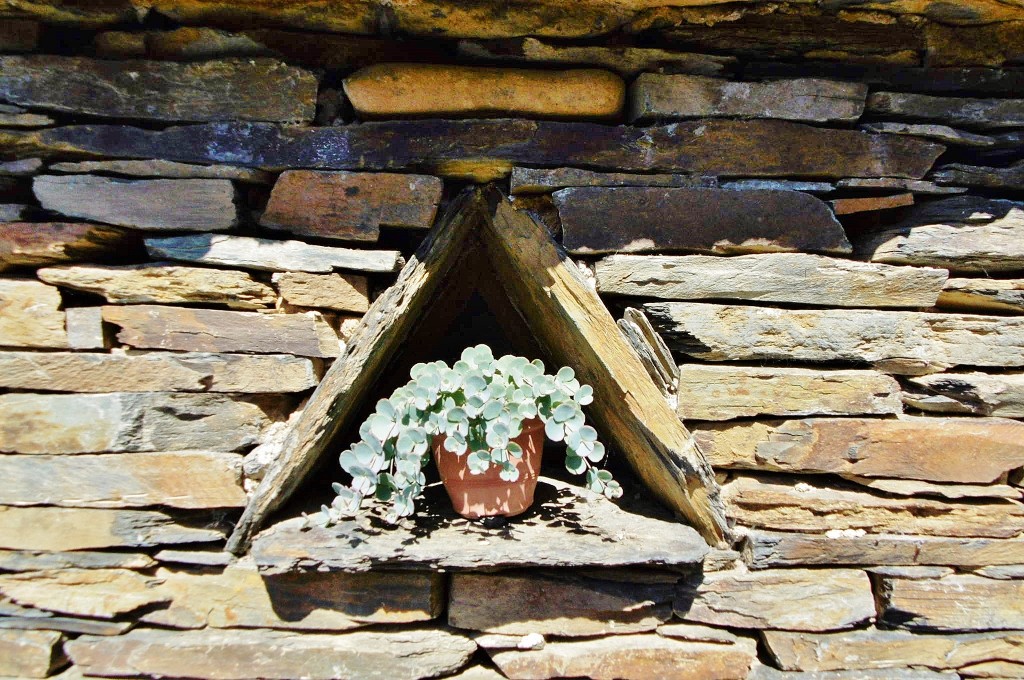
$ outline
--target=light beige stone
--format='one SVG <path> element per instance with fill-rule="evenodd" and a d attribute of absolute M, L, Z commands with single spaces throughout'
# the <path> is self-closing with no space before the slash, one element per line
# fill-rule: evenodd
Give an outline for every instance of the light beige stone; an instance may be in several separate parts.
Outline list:
<path fill-rule="evenodd" d="M 0 574 L 0 593 L 18 603 L 46 610 L 70 615 L 108 619 L 134 611 L 145 606 L 169 601 L 169 597 L 161 592 L 159 580 L 130 570 L 118 569 L 63 569 L 57 571 L 27 572 L 12 574 Z"/>
<path fill-rule="evenodd" d="M 310 274 L 301 272 L 290 272 L 273 274 L 273 281 L 282 297 L 287 303 L 295 306 L 328 309 L 359 313 L 365 313 L 369 307 L 368 290 L 368 282 L 365 276 L 338 273 L 323 275 Z"/>
<path fill-rule="evenodd" d="M 861 477 L 843 473 L 843 478 L 862 486 L 889 494 L 901 496 L 929 496 L 952 499 L 989 498 L 998 498 L 1021 499 L 1024 495 L 1021 490 L 1007 484 L 990 484 L 984 485 L 955 483 L 951 484 L 938 484 L 916 480 L 873 478 Z"/>
<path fill-rule="evenodd" d="M 679 399 L 677 412 L 681 418 L 699 420 L 720 420 L 761 415 L 835 415 L 890 414 L 902 412 L 899 384 L 892 377 L 874 371 L 852 370 L 830 370 L 685 364 L 680 366 L 678 389 Z"/>
<path fill-rule="evenodd" d="M 660 625 L 656 630 L 659 635 L 670 638 L 698 642 L 707 642 L 723 644 L 731 644 L 741 640 L 738 636 L 726 630 L 695 624 L 673 622 Z"/>
<path fill-rule="evenodd" d="M 949 279 L 944 286 L 936 304 L 941 308 L 970 312 L 989 313 L 1003 313 L 1024 314 L 1024 279 L 999 280 L 995 279 Z"/>
<path fill-rule="evenodd" d="M 974 413 L 980 415 L 1014 418 L 1024 418 L 1024 374 L 1018 373 L 988 374 L 984 373 L 943 373 L 912 378 L 908 380 L 912 390 L 904 395 L 904 399 L 909 405 L 929 411 Z"/>
<path fill-rule="evenodd" d="M 143 547 L 167 544 L 207 543 L 223 540 L 226 527 L 202 518 L 192 524 L 162 512 L 138 510 L 114 510 L 48 507 L 14 507 L 0 506 L 0 548 L 22 550 L 67 551 L 119 547 Z"/>
<path fill-rule="evenodd" d="M 273 288 L 254 280 L 250 274 L 238 271 L 178 266 L 161 263 L 123 266 L 98 266 L 94 265 L 47 268 L 38 270 L 37 276 L 46 283 L 102 295 L 108 302 L 120 304 L 159 303 L 176 304 L 189 303 L 222 304 L 239 309 L 255 309 L 273 305 L 275 298 Z"/>
<path fill-rule="evenodd" d="M 75 551 L 55 552 L 39 551 L 0 550 L 0 571 L 42 571 L 72 568 L 118 568 L 138 570 L 150 569 L 158 563 L 146 554 L 137 552 Z"/>
<path fill-rule="evenodd" d="M 286 393 L 303 391 L 316 386 L 321 368 L 320 362 L 306 358 L 275 354 L 261 355 L 167 352 L 151 352 L 79 353 L 57 352 L 0 352 L 0 387 L 19 390 L 45 389 L 49 391 L 99 393 L 115 390 L 122 392 L 172 392 Z"/>
<path fill-rule="evenodd" d="M 933 307 L 948 276 L 943 269 L 886 266 L 800 253 L 773 253 L 724 257 L 703 255 L 663 256 L 613 255 L 599 260 L 595 266 L 598 290 L 604 294 L 628 295 L 678 300 L 727 299 L 849 307 Z"/>
<path fill-rule="evenodd" d="M 342 634 L 302 634 L 264 629 L 175 631 L 139 628 L 117 637 L 83 636 L 65 645 L 69 656 L 89 676 L 121 677 L 129 675 L 204 677 L 219 680 L 249 680 L 256 678 L 283 680 L 300 677 L 309 680 L 327 680 L 381 676 L 413 680 L 451 674 L 462 667 L 476 650 L 476 645 L 467 638 L 441 630 L 417 630 L 366 632 L 358 631 Z"/>
<path fill-rule="evenodd" d="M 107 349 L 112 343 L 103 325 L 101 307 L 73 307 L 65 310 L 65 321 L 69 347 L 75 350 L 84 350 Z"/>
<path fill-rule="evenodd" d="M 8 421 L 0 430 L 0 452 L 47 454 L 199 449 L 233 451 L 256 444 L 271 420 L 267 413 L 277 406 L 277 400 L 244 399 L 212 394 L 128 393 L 54 395 L 50 394 L 11 393 L 0 395 L 0 410 Z"/>
<path fill-rule="evenodd" d="M 895 209 L 909 206 L 914 204 L 914 193 L 902 193 L 883 196 L 853 197 L 834 199 L 829 202 L 836 216 Z"/>
<path fill-rule="evenodd" d="M 155 576 L 162 581 L 161 590 L 170 600 L 169 606 L 146 614 L 142 619 L 147 623 L 178 628 L 263 628 L 335 631 L 349 630 L 367 624 L 395 624 L 427 621 L 439 615 L 442 604 L 444 580 L 440 574 L 428 572 L 302 572 L 263 578 L 250 561 L 244 560 L 224 569 L 222 573 L 192 572 L 160 568 Z"/>
<path fill-rule="evenodd" d="M 989 579 L 972 575 L 954 575 L 932 580 L 913 580 L 897 578 L 882 578 L 878 588 L 879 604 L 882 620 L 892 624 L 914 629 L 955 631 L 1017 629 L 1024 629 L 1024 581 Z"/>
<path fill-rule="evenodd" d="M 671 349 L 708 361 L 745 361 L 778 360 L 823 362 L 868 362 L 887 372 L 915 375 L 934 372 L 958 365 L 1002 367 L 1024 366 L 1024 319 L 992 316 L 943 314 L 923 312 L 859 310 L 798 310 L 682 302 L 646 303 L 642 308 Z"/>
<path fill-rule="evenodd" d="M 621 114 L 625 98 L 625 84 L 619 76 L 596 68 L 555 71 L 488 67 L 390 63 L 366 67 L 344 79 L 345 92 L 358 114 L 365 117 L 427 116 L 432 117 L 485 117 L 490 116 L 560 118 L 614 118 Z"/>
<path fill-rule="evenodd" d="M 0 279 L 0 346 L 46 348 L 68 348 L 68 340 L 65 328 L 65 313 L 59 310 L 62 302 L 58 289 L 33 280 L 9 279 Z"/>
<path fill-rule="evenodd" d="M 681 589 L 674 606 L 676 615 L 685 620 L 714 625 L 746 628 L 821 631 L 849 628 L 875 616 L 875 609 L 870 582 L 866 573 L 858 570 L 842 569 L 820 570 L 788 569 L 782 570 L 719 572 L 702 576 L 700 580 Z"/>
<path fill-rule="evenodd" d="M 190 509 L 243 507 L 246 499 L 241 484 L 241 456 L 236 454 L 196 451 L 155 453 L 60 456 L 0 455 L 0 476 L 6 480 L 0 491 L 0 505 L 50 505 L 74 507 L 123 508 L 157 506 Z"/>
<path fill-rule="evenodd" d="M 62 633 L 52 631 L 29 631 L 28 630 L 0 630 L 0 676 L 8 676 L 14 678 L 44 678 L 49 676 L 62 665 L 66 660 L 60 646 L 63 639 Z"/>
<path fill-rule="evenodd" d="M 973 484 L 994 483 L 1013 468 L 1024 467 L 1024 424 L 1008 419 L 984 418 L 943 418 L 905 416 L 897 420 L 830 418 L 704 425 L 693 431 L 699 446 L 713 466 L 728 468 L 744 468 L 793 473 L 821 473 Z"/>
<path fill-rule="evenodd" d="M 906 533 L 930 536 L 1011 538 L 1024 531 L 1024 505 L 1010 500 L 996 500 L 986 503 L 960 503 L 912 497 L 896 498 L 859 491 L 811 484 L 793 479 L 764 480 L 745 476 L 729 482 L 722 489 L 728 515 L 739 524 L 750 527 L 781 531 L 821 533 L 851 529 L 876 534 Z"/>

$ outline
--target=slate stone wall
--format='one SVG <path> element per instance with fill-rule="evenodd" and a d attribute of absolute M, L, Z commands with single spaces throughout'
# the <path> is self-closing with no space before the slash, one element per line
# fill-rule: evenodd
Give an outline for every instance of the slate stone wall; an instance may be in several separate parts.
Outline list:
<path fill-rule="evenodd" d="M 783 3 L 740 5 L 577 2 L 466 3 L 114 1 L 102 3 L 0 2 L 0 676 L 252 678 L 334 677 L 857 678 L 1024 677 L 1024 184 L 1024 11 L 1006 2 Z M 494 182 L 593 272 L 593 284 L 627 331 L 641 337 L 646 316 L 672 354 L 653 374 L 717 472 L 734 533 L 695 566 L 633 563 L 594 547 L 588 568 L 488 566 L 487 541 L 500 542 L 501 529 L 473 534 L 475 567 L 440 568 L 444 551 L 413 568 L 375 556 L 358 571 L 279 570 L 272 575 L 220 548 L 310 392 L 453 196 L 473 182 Z M 626 500 L 646 500 L 635 483 Z"/>

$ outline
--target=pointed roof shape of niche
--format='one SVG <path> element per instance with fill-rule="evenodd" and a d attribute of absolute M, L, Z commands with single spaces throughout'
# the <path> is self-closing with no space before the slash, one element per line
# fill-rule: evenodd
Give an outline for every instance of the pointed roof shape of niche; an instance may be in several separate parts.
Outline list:
<path fill-rule="evenodd" d="M 287 437 L 279 457 L 253 494 L 226 547 L 230 552 L 243 553 L 270 513 L 282 506 L 312 470 L 337 433 L 353 423 L 374 382 L 417 325 L 432 309 L 447 281 L 483 257 L 510 302 L 528 324 L 538 346 L 557 364 L 572 366 L 580 380 L 594 387 L 594 400 L 587 411 L 606 439 L 615 444 L 653 494 L 672 510 L 682 514 L 712 546 L 721 541 L 726 531 L 725 516 L 712 470 L 618 328 L 615 321 L 577 267 L 543 227 L 521 212 L 516 211 L 497 189 L 469 189 L 458 196 L 389 289 L 374 302 L 340 358 L 330 368 Z"/>

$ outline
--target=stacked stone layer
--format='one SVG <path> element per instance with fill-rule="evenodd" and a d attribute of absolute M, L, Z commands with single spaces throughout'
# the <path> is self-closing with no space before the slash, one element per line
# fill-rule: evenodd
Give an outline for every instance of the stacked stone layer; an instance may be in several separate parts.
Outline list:
<path fill-rule="evenodd" d="M 1024 677 L 1024 98 L 1024 11 L 1007 2 L 716 3 L 538 2 L 493 9 L 463 2 L 216 2 L 118 0 L 104 3 L 0 2 L 0 501 L 0 677 L 189 677 L 734 678 L 787 679 Z M 298 410 L 454 195 L 469 182 L 495 182 L 593 273 L 593 285 L 636 343 L 653 327 L 665 345 L 642 349 L 652 374 L 718 474 L 732 532 L 726 544 L 706 548 L 631 480 L 621 509 L 551 481 L 533 521 L 496 530 L 450 519 L 436 493 L 425 500 L 429 521 L 385 535 L 369 520 L 311 532 L 285 516 L 240 560 L 220 551 L 250 492 L 270 466 Z M 329 479 L 314 475 L 302 493 L 326 498 Z"/>

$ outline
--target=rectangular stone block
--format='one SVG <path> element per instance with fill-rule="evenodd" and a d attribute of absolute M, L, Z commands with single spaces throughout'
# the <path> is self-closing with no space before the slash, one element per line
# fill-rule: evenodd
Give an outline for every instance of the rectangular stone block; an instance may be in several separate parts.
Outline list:
<path fill-rule="evenodd" d="M 744 560 L 753 569 L 802 566 L 831 565 L 869 566 L 874 565 L 947 565 L 966 568 L 990 565 L 1010 565 L 1024 563 L 1024 541 L 1018 539 L 958 538 L 887 534 L 867 534 L 856 531 L 837 530 L 822 534 L 810 534 L 753 530 L 748 532 L 744 548 Z"/>
<path fill-rule="evenodd" d="M 718 626 L 809 631 L 823 631 L 850 628 L 874 616 L 875 608 L 870 582 L 866 573 L 858 570 L 842 569 L 820 570 L 789 569 L 751 572 L 718 572 L 704 575 L 682 587 L 674 605 L 676 615 L 684 619 Z"/>
<path fill-rule="evenodd" d="M 881 578 L 878 591 L 881 620 L 888 624 L 914 629 L 952 631 L 1008 630 L 1024 628 L 1024 581 L 990 579 L 972 575 L 959 574 L 938 579 L 914 580 L 899 578 Z"/>
<path fill-rule="evenodd" d="M 1008 279 L 1010 280 L 957 278 L 948 280 L 938 298 L 937 307 L 967 312 L 983 313 L 1024 314 L 1024 279 Z"/>
<path fill-rule="evenodd" d="M 544 194 L 571 187 L 681 187 L 685 188 L 700 187 L 718 187 L 718 181 L 716 177 L 684 174 L 639 174 L 615 172 L 599 172 L 577 168 L 561 168 L 551 169 L 520 167 L 514 167 L 511 172 L 510 185 L 510 193 L 514 195 L 537 194 Z"/>
<path fill-rule="evenodd" d="M 0 232 L 0 270 L 15 266 L 36 266 L 90 259 L 126 246 L 127 237 L 121 230 L 108 226 L 83 223 L 31 222 L 5 221 Z"/>
<path fill-rule="evenodd" d="M 811 483 L 790 478 L 766 479 L 742 476 L 723 486 L 722 492 L 728 516 L 743 526 L 778 531 L 821 533 L 851 529 L 876 534 L 900 533 L 963 538 L 1012 538 L 1024 530 L 1024 505 L 1015 501 L 994 499 L 987 502 L 955 503 L 950 501 L 912 497 L 901 498 L 855 490 L 842 486 L 825 486 L 819 482 Z"/>
<path fill-rule="evenodd" d="M 902 193 L 883 196 L 844 198 L 836 199 L 829 201 L 836 216 L 895 209 L 914 205 L 914 193 Z"/>
<path fill-rule="evenodd" d="M 989 99 L 954 97 L 942 97 L 909 93 L 883 92 L 873 92 L 868 98 L 866 110 L 873 114 L 888 116 L 906 120 L 931 121 L 970 128 L 991 129 L 1024 126 L 1024 99 Z"/>
<path fill-rule="evenodd" d="M 903 396 L 908 405 L 928 411 L 962 413 L 1013 418 L 1024 418 L 1024 374 L 1019 373 L 1001 374 L 969 373 L 944 373 L 908 379 L 910 389 Z"/>
<path fill-rule="evenodd" d="M 234 186 L 227 180 L 191 179 L 159 179 L 127 180 L 90 175 L 44 175 L 34 178 L 33 191 L 43 208 L 68 216 L 110 224 L 150 231 L 173 230 L 206 231 L 221 231 L 233 229 L 238 222 Z"/>
<path fill-rule="evenodd" d="M 214 394 L 128 393 L 68 395 L 10 393 L 0 395 L 0 412 L 5 414 L 6 424 L 0 431 L 0 452 L 48 454 L 183 450 L 187 449 L 233 451 L 259 443 L 263 431 L 271 422 L 271 415 L 282 403 L 275 399 L 246 399 Z"/>
<path fill-rule="evenodd" d="M 146 160 L 112 160 L 68 161 L 49 164 L 49 170 L 65 173 L 99 173 L 149 178 L 210 179 L 223 179 L 255 184 L 271 184 L 274 180 L 274 175 L 268 171 L 234 165 L 198 165 L 158 159 Z"/>
<path fill-rule="evenodd" d="M 10 103 L 49 111 L 70 112 L 105 117 L 160 121 L 252 121 L 307 122 L 313 119 L 318 83 L 313 74 L 272 59 L 240 59 L 186 62 L 126 61 L 110 62 L 79 57 L 33 55 L 0 57 L 0 98 Z"/>
<path fill-rule="evenodd" d="M 368 632 L 357 631 L 345 634 L 301 634 L 263 629 L 178 631 L 139 628 L 117 637 L 80 637 L 66 645 L 67 653 L 86 675 L 116 677 L 131 675 L 212 677 L 222 680 L 249 680 L 256 677 L 282 680 L 299 677 L 315 680 L 331 680 L 338 678 L 371 677 L 386 669 L 390 677 L 414 680 L 451 674 L 463 666 L 476 650 L 476 645 L 467 638 L 440 630 L 423 630 Z"/>
<path fill-rule="evenodd" d="M 625 97 L 625 85 L 620 76 L 598 69 L 578 69 L 559 71 L 452 65 L 387 63 L 368 66 L 347 77 L 344 82 L 344 90 L 354 109 L 362 118 L 434 117 L 485 117 L 605 119 L 615 119 L 622 113 Z"/>
<path fill-rule="evenodd" d="M 103 569 L 118 568 L 138 570 L 148 569 L 156 566 L 157 562 L 146 554 L 142 553 L 91 551 L 73 551 L 59 552 L 0 550 L 0 571 L 42 571 L 83 568 L 88 569 Z"/>
<path fill-rule="evenodd" d="M 199 263 L 225 265 L 260 270 L 287 272 L 329 273 L 337 269 L 350 269 L 372 272 L 395 272 L 405 263 L 398 251 L 376 250 L 362 250 L 314 245 L 296 241 L 284 241 L 222 235 L 191 235 L 178 237 L 145 239 L 146 249 L 152 257 Z"/>
<path fill-rule="evenodd" d="M 652 631 L 671 617 L 674 584 L 644 584 L 602 579 L 599 572 L 580 576 L 530 573 L 483 574 L 461 573 L 453 575 L 449 593 L 448 622 L 450 626 L 497 634 L 525 635 L 533 633 L 563 637 L 571 637 Z"/>
<path fill-rule="evenodd" d="M 1006 317 L 928 313 L 924 312 L 840 309 L 799 310 L 683 302 L 647 303 L 642 308 L 671 349 L 700 359 L 712 361 L 755 361 L 768 360 L 869 363 L 886 372 L 913 375 L 935 372 L 959 365 L 999 367 L 1024 366 L 1024 320 Z"/>
<path fill-rule="evenodd" d="M 0 548 L 20 550 L 70 551 L 118 547 L 138 548 L 168 544 L 212 543 L 223 540 L 228 527 L 211 521 L 205 516 L 191 522 L 187 519 L 156 511 L 91 509 L 48 507 L 16 507 L 0 506 Z"/>
<path fill-rule="evenodd" d="M 8 389 L 95 393 L 116 390 L 120 392 L 178 392 L 281 393 L 301 392 L 316 386 L 319 380 L 321 366 L 319 361 L 288 355 L 258 355 L 168 352 L 113 353 L 19 352 L 0 352 L 0 386 Z"/>
<path fill-rule="evenodd" d="M 1024 466 L 1024 423 L 998 418 L 944 418 L 904 416 L 898 420 L 831 418 L 702 425 L 693 431 L 698 445 L 713 466 L 727 468 L 743 468 L 792 473 L 820 473 L 972 484 L 993 484 L 1011 470 Z"/>
<path fill-rule="evenodd" d="M 684 364 L 679 367 L 678 392 L 680 396 L 677 411 L 681 418 L 714 421 L 761 415 L 845 415 L 902 413 L 900 385 L 891 377 L 875 371 L 784 368 Z"/>
<path fill-rule="evenodd" d="M 283 299 L 290 305 L 359 313 L 364 313 L 369 309 L 368 281 L 365 276 L 335 273 L 326 275 L 309 274 L 302 272 L 286 272 L 273 275 L 273 281 Z"/>
<path fill-rule="evenodd" d="M 724 257 L 701 255 L 673 256 L 643 255 L 612 255 L 598 260 L 595 266 L 598 290 L 602 294 L 626 295 L 678 300 L 727 299 L 848 307 L 933 307 L 949 274 L 945 270 L 920 267 L 899 267 L 857 262 L 801 253 L 772 253 Z"/>
<path fill-rule="evenodd" d="M 882 230 L 868 233 L 855 239 L 857 256 L 877 262 L 942 267 L 952 271 L 988 274 L 993 272 L 1016 271 L 1024 269 L 1024 203 L 1020 202 L 971 196 L 957 196 L 917 205 L 901 221 Z"/>
<path fill-rule="evenodd" d="M 120 306 L 103 307 L 103 320 L 119 327 L 118 340 L 134 348 L 166 349 L 190 352 L 227 352 L 284 353 L 317 358 L 337 357 L 342 349 L 338 336 L 319 313 L 286 314 L 231 311 L 150 305 Z"/>
<path fill-rule="evenodd" d="M 736 191 L 708 188 L 578 187 L 560 190 L 553 195 L 563 229 L 563 243 L 570 252 L 579 253 L 673 251 L 686 250 L 719 253 L 781 252 L 805 250 L 842 253 L 851 249 L 842 228 L 825 203 L 810 195 L 792 191 Z M 758 220 L 750 220 L 751 212 L 759 216 Z"/>
<path fill-rule="evenodd" d="M 107 349 L 111 344 L 103 324 L 101 307 L 73 307 L 65 310 L 65 319 L 69 348 L 77 350 L 84 350 Z"/>
<path fill-rule="evenodd" d="M 0 630 L 0 675 L 15 678 L 47 678 L 67 662 L 60 645 L 64 638 L 60 632 L 50 631 Z"/>
<path fill-rule="evenodd" d="M 863 114 L 868 88 L 865 84 L 810 78 L 761 82 L 735 82 L 696 75 L 665 75 L 654 73 L 643 73 L 631 84 L 629 92 L 629 120 L 634 123 L 646 123 L 659 120 L 720 117 L 767 118 L 811 122 L 854 122 Z"/>
<path fill-rule="evenodd" d="M 33 280 L 21 279 L 0 279 L 0 347 L 67 348 L 69 344 L 65 324 L 65 314 L 60 309 L 62 300 L 58 289 Z"/>
<path fill-rule="evenodd" d="M 27 505 L 49 505 L 74 507 L 121 508 L 159 506 L 188 509 L 244 507 L 246 497 L 241 485 L 241 455 L 201 451 L 174 451 L 126 456 L 119 454 L 64 456 L 41 456 L 0 455 L 0 473 L 6 480 L 0 491 L 0 504 L 12 506 Z"/>
<path fill-rule="evenodd" d="M 397 624 L 427 621 L 440 615 L 443 605 L 445 579 L 442 574 L 429 572 L 298 572 L 276 576 L 261 576 L 251 562 L 243 561 L 227 567 L 220 574 L 206 570 L 193 572 L 160 568 L 155 576 L 163 581 L 159 589 L 171 599 L 168 607 L 145 614 L 143 619 L 146 623 L 177 628 L 268 628 L 302 630 L 343 631 L 369 624 Z"/>
<path fill-rule="evenodd" d="M 275 184 L 266 208 L 259 220 L 263 226 L 301 235 L 354 241 L 377 241 L 381 226 L 427 229 L 431 226 L 443 191 L 443 183 L 439 178 L 423 175 L 383 173 L 328 172 L 303 170 L 290 170 L 282 173 Z"/>

